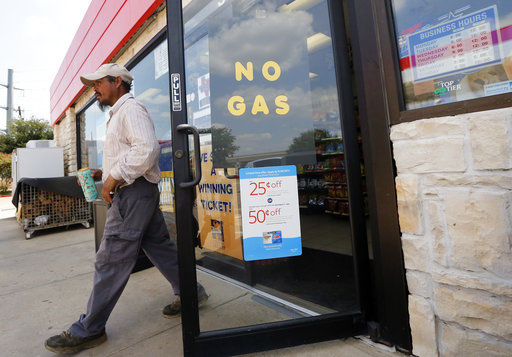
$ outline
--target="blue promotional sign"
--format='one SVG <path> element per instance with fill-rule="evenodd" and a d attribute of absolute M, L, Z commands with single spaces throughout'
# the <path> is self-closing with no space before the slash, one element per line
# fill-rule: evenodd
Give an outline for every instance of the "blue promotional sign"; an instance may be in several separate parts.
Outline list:
<path fill-rule="evenodd" d="M 292 165 L 279 166 L 256 168 L 244 168 L 239 170 L 240 180 L 243 239 L 243 250 L 244 260 L 249 261 L 302 255 L 302 250 L 296 166 Z"/>
<path fill-rule="evenodd" d="M 501 62 L 501 41 L 497 17 L 497 9 L 495 5 L 464 16 L 457 18 L 412 34 L 407 37 L 414 81 L 421 81 L 454 73 L 473 69 Z"/>
<path fill-rule="evenodd" d="M 489 84 L 484 85 L 484 90 L 485 96 L 495 95 L 500 94 L 512 92 L 512 81 L 506 81 L 502 82 Z"/>

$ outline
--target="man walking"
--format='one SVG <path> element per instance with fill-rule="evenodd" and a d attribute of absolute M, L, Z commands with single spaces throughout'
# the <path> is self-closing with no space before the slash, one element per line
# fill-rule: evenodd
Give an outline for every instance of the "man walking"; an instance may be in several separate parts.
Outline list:
<path fill-rule="evenodd" d="M 104 146 L 102 171 L 98 169 L 93 175 L 96 180 L 103 178 L 102 198 L 112 206 L 108 209 L 102 242 L 96 255 L 94 281 L 86 312 L 66 331 L 45 341 L 45 346 L 48 350 L 59 353 L 75 353 L 88 348 L 94 347 L 106 341 L 105 325 L 128 280 L 141 248 L 171 284 L 177 298 L 163 310 L 164 317 L 172 317 L 180 313 L 179 283 L 176 246 L 169 236 L 162 213 L 159 208 L 159 192 L 157 184 L 160 180 L 160 171 L 158 165 L 158 158 L 160 150 L 153 123 L 145 106 L 136 100 L 130 92 L 133 78 L 126 68 L 117 64 L 112 63 L 101 65 L 95 73 L 80 76 L 81 81 L 87 86 L 93 87 L 98 101 L 102 106 L 110 106 Z M 198 283 L 198 304 L 203 303 L 209 298 L 203 287 Z"/>

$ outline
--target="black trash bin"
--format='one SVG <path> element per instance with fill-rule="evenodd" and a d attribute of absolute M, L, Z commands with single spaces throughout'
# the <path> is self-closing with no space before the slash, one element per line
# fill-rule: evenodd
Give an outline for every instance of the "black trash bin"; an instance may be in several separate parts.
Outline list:
<path fill-rule="evenodd" d="M 97 252 L 99 248 L 103 234 L 106 219 L 107 211 L 110 205 L 102 200 L 97 200 L 93 202 L 93 217 L 94 221 L 95 243 L 95 251 Z M 153 265 L 149 259 L 142 250 L 140 250 L 138 258 L 133 270 L 132 269 L 132 273 L 146 269 L 152 267 Z"/>

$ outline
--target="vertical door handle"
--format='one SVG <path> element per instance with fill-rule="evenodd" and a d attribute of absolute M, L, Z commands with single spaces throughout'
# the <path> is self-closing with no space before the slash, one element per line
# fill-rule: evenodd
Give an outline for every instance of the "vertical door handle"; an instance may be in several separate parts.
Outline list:
<path fill-rule="evenodd" d="M 177 132 L 184 132 L 187 134 L 192 134 L 194 143 L 194 152 L 196 165 L 195 166 L 195 175 L 194 180 L 187 182 L 183 182 L 178 185 L 182 188 L 192 187 L 198 185 L 200 181 L 202 176 L 201 165 L 200 142 L 199 133 L 196 127 L 188 124 L 181 124 L 177 126 Z"/>
<path fill-rule="evenodd" d="M 228 172 L 227 168 L 223 168 L 224 176 L 229 179 L 238 179 L 239 177 L 239 175 L 238 174 L 232 175 L 228 174 Z"/>

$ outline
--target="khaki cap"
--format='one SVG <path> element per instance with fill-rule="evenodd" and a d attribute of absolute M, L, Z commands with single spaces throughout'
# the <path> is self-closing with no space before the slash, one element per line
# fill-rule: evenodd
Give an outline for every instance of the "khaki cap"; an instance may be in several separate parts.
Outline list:
<path fill-rule="evenodd" d="M 94 73 L 86 74 L 79 76 L 83 84 L 89 87 L 94 86 L 94 81 L 103 78 L 107 76 L 120 77 L 125 82 L 130 83 L 134 80 L 130 73 L 125 67 L 115 63 L 108 63 L 100 66 Z"/>

